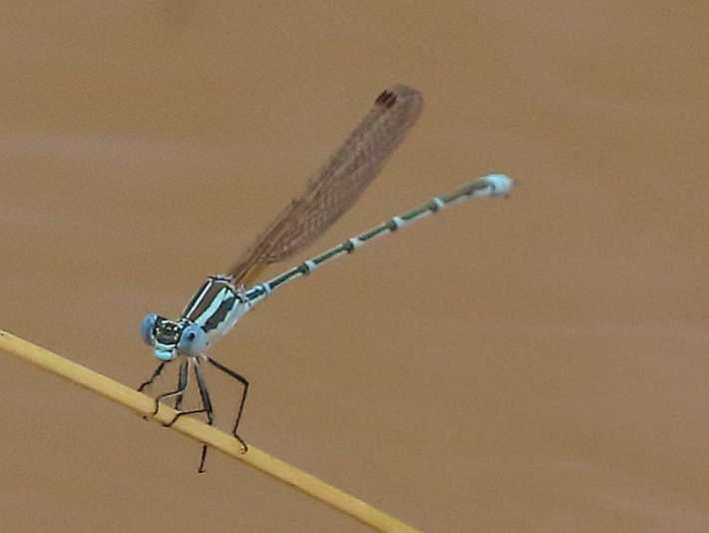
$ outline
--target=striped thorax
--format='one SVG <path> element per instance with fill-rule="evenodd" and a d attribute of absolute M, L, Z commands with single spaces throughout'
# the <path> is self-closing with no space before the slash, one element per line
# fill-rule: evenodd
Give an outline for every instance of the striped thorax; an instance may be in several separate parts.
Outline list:
<path fill-rule="evenodd" d="M 170 320 L 152 313 L 148 314 L 143 320 L 141 328 L 144 341 L 153 347 L 155 356 L 162 361 L 171 361 L 179 355 L 198 356 L 219 338 L 225 335 L 253 305 L 240 289 L 236 288 L 231 278 L 223 275 L 215 275 L 209 277 L 193 297 L 177 321 Z"/>

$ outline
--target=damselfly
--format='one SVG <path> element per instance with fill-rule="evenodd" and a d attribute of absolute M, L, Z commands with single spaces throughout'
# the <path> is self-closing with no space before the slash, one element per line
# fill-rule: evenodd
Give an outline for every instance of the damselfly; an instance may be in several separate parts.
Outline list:
<path fill-rule="evenodd" d="M 320 265 L 353 251 L 375 238 L 389 234 L 414 221 L 435 213 L 448 206 L 470 198 L 508 195 L 514 182 L 503 174 L 494 174 L 469 182 L 451 194 L 434 198 L 419 207 L 401 214 L 324 252 L 265 282 L 252 285 L 269 264 L 280 262 L 301 251 L 318 237 L 350 208 L 379 173 L 389 157 L 403 140 L 422 110 L 423 98 L 417 90 L 401 85 L 396 85 L 378 95 L 370 111 L 326 163 L 308 182 L 304 192 L 285 208 L 226 273 L 208 277 L 177 320 L 171 320 L 153 313 L 146 315 L 141 324 L 142 338 L 153 350 L 160 363 L 151 376 L 139 387 L 141 391 L 153 383 L 170 361 L 180 358 L 177 388 L 156 397 L 154 414 L 158 413 L 160 400 L 173 399 L 178 413 L 167 425 L 171 425 L 182 415 L 204 413 L 209 425 L 214 421 L 213 409 L 202 368 L 203 363 L 208 363 L 242 384 L 243 389 L 232 431 L 246 453 L 248 445 L 237 433 L 249 385 L 248 380 L 207 354 L 207 349 L 233 327 L 242 316 L 278 288 L 293 280 L 309 274 Z M 180 410 L 191 373 L 195 378 L 202 406 L 196 409 Z M 199 468 L 203 472 L 208 446 L 203 445 Z"/>

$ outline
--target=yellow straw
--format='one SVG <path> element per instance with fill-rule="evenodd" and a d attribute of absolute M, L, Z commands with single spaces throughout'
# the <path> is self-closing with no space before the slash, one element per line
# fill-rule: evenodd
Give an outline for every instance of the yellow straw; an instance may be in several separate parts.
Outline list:
<path fill-rule="evenodd" d="M 180 417 L 171 428 L 208 445 L 310 495 L 328 505 L 353 517 L 377 530 L 391 532 L 414 532 L 416 529 L 323 481 L 272 456 L 250 444 L 248 452 L 243 453 L 240 445 L 231 435 L 192 417 Z M 153 399 L 105 376 L 47 350 L 0 329 L 0 348 L 27 361 L 125 406 L 143 415 L 151 416 L 155 405 Z M 164 423 L 170 422 L 177 412 L 162 403 L 160 409 L 154 419 Z"/>

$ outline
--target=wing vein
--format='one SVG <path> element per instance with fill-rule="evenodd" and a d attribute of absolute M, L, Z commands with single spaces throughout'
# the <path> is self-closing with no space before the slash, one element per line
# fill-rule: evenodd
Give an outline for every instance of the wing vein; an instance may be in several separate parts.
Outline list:
<path fill-rule="evenodd" d="M 422 95 L 415 89 L 401 85 L 394 85 L 380 94 L 368 113 L 350 134 L 341 146 L 308 182 L 303 193 L 291 201 L 252 243 L 246 251 L 228 271 L 235 283 L 249 285 L 268 264 L 280 262 L 304 249 L 336 222 L 357 200 L 382 169 L 387 160 L 403 140 L 419 116 L 423 105 Z"/>

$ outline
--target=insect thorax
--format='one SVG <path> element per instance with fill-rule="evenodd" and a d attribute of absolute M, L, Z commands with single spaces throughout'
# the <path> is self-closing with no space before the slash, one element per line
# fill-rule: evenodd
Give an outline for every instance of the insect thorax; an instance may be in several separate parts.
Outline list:
<path fill-rule="evenodd" d="M 225 334 L 251 306 L 234 284 L 230 277 L 221 275 L 209 276 L 183 311 L 181 318 L 191 323 L 197 324 L 203 328 L 211 341 Z"/>

